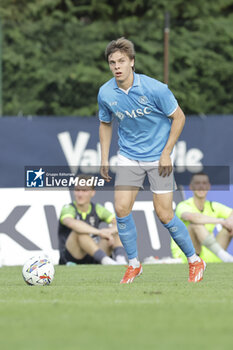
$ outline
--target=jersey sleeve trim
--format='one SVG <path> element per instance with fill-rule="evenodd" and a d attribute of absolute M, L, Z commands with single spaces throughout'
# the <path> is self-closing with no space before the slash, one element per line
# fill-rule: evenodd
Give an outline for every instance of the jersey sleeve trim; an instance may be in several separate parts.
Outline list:
<path fill-rule="evenodd" d="M 113 213 L 108 210 L 103 206 L 98 203 L 97 203 L 95 207 L 96 211 L 96 213 L 100 219 L 100 220 L 105 222 L 109 224 L 115 216 Z"/>
<path fill-rule="evenodd" d="M 63 220 L 66 218 L 71 217 L 69 218 L 74 218 L 72 214 L 67 214 L 69 213 L 65 214 L 64 215 L 60 217 L 60 221 L 63 225 Z"/>
<path fill-rule="evenodd" d="M 107 218 L 105 222 L 109 224 L 110 224 L 115 217 L 115 215 L 113 214 Z"/>
<path fill-rule="evenodd" d="M 99 120 L 102 122 L 109 124 L 113 121 L 112 120 L 108 121 L 101 119 L 101 117 L 99 117 Z"/>
<path fill-rule="evenodd" d="M 177 104 L 176 108 L 170 113 L 166 116 L 170 117 L 173 113 L 176 113 L 174 112 L 178 109 L 179 105 Z"/>
<path fill-rule="evenodd" d="M 63 220 L 67 217 L 75 218 L 76 216 L 76 212 L 74 207 L 71 202 L 70 204 L 63 206 L 63 207 L 60 214 L 60 219 L 59 219 L 61 223 L 62 224 L 63 224 Z"/>

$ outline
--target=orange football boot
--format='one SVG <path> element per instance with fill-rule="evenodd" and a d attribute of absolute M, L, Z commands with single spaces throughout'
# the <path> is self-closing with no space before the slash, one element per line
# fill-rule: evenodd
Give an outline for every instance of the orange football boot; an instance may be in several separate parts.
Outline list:
<path fill-rule="evenodd" d="M 138 268 L 134 268 L 131 266 L 128 267 L 126 271 L 124 276 L 120 282 L 120 284 L 125 284 L 132 283 L 137 276 L 141 275 L 143 271 L 141 263 L 140 266 Z"/>
<path fill-rule="evenodd" d="M 189 278 L 188 282 L 192 282 L 196 283 L 201 281 L 203 279 L 203 275 L 206 268 L 206 264 L 201 258 L 201 262 L 197 261 L 193 263 L 189 263 Z"/>

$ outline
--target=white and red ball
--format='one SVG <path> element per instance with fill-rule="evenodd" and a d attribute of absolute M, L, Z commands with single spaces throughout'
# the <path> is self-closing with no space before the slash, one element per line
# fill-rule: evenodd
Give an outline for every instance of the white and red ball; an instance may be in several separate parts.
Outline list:
<path fill-rule="evenodd" d="M 24 265 L 22 270 L 22 274 L 25 282 L 29 285 L 37 285 L 41 286 L 50 285 L 54 278 L 55 271 L 54 268 L 53 264 L 51 262 L 47 257 L 40 256 L 38 257 L 33 257 L 28 260 Z"/>

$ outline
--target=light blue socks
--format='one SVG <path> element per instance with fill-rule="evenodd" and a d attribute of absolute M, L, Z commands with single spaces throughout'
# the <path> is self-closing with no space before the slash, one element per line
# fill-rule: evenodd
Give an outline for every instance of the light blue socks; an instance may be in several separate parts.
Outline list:
<path fill-rule="evenodd" d="M 118 231 L 120 239 L 124 247 L 128 257 L 128 259 L 132 259 L 137 257 L 138 256 L 137 245 L 137 233 L 136 228 L 132 214 L 131 212 L 129 215 L 124 217 L 120 218 L 116 216 Z"/>
<path fill-rule="evenodd" d="M 130 215 L 120 218 L 116 216 L 118 230 L 119 236 L 127 254 L 128 259 L 132 259 L 138 257 L 137 244 L 137 233 L 135 224 L 133 218 L 132 213 L 128 214 Z M 191 239 L 188 231 L 186 227 L 182 221 L 175 215 L 171 221 L 167 224 L 164 224 L 164 227 L 168 229 L 172 237 L 177 244 L 187 257 L 190 257 L 195 254 L 195 250 Z"/>
<path fill-rule="evenodd" d="M 175 215 L 172 220 L 168 223 L 162 225 L 169 230 L 171 236 L 177 244 L 187 257 L 191 257 L 194 253 L 195 255 L 195 250 L 191 239 L 187 228 L 183 222 Z"/>

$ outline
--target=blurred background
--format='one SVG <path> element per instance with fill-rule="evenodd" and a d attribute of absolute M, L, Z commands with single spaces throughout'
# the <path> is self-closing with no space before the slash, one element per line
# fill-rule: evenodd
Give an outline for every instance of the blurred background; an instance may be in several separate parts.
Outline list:
<path fill-rule="evenodd" d="M 58 258 L 57 243 L 57 225 L 61 207 L 70 201 L 70 191 L 28 191 L 24 189 L 25 179 L 24 167 L 28 166 L 35 170 L 47 165 L 75 167 L 81 171 L 84 165 L 99 164 L 98 120 L 97 95 L 99 87 L 111 77 L 104 55 L 105 48 L 109 41 L 124 36 L 134 42 L 136 51 L 136 72 L 145 74 L 167 83 L 187 116 L 186 124 L 176 148 L 175 165 L 179 172 L 185 171 L 191 166 L 228 166 L 230 174 L 229 187 L 224 191 L 210 191 L 209 200 L 216 200 L 233 207 L 232 169 L 233 165 L 232 149 L 233 109 L 233 0 L 186 1 L 182 0 L 97 0 L 0 0 L 0 7 L 0 193 L 1 208 L 0 215 L 0 258 L 2 264 L 9 265 L 21 264 L 35 252 L 42 250 L 48 252 L 56 263 Z M 145 192 L 139 196 L 135 206 L 140 233 L 139 242 L 140 259 L 152 255 L 161 257 L 170 255 L 169 239 L 151 209 L 151 193 Z M 112 208 L 113 193 L 97 192 L 96 200 Z M 110 156 L 113 165 L 117 151 L 117 137 L 115 129 Z M 191 195 L 185 188 L 175 194 L 174 206 L 183 198 Z M 233 252 L 231 245 L 228 251 Z"/>

